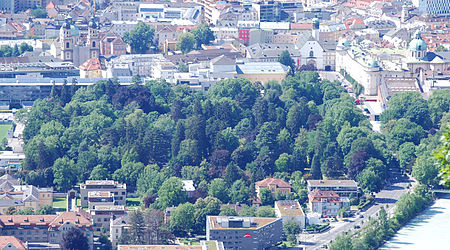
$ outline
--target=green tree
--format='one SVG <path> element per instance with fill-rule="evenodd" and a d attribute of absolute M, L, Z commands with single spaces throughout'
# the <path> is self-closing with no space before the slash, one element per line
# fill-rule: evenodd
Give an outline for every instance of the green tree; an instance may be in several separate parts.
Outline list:
<path fill-rule="evenodd" d="M 208 45 L 215 39 L 213 31 L 210 28 L 208 24 L 204 23 L 202 23 L 191 31 L 191 32 L 193 35 L 196 42 L 197 49 L 199 49 L 203 44 Z"/>
<path fill-rule="evenodd" d="M 109 236 L 104 235 L 100 235 L 99 237 L 100 249 L 98 250 L 108 250 L 112 249 L 112 244 L 108 237 Z"/>
<path fill-rule="evenodd" d="M 180 35 L 179 34 L 178 39 L 176 44 L 176 48 L 179 50 L 180 50 L 185 54 L 189 52 L 194 49 L 196 42 L 194 35 L 191 33 L 184 33 Z"/>
<path fill-rule="evenodd" d="M 47 13 L 46 9 L 45 9 L 41 7 L 36 7 L 31 10 L 31 15 L 35 18 L 45 18 L 47 17 Z"/>
<path fill-rule="evenodd" d="M 415 92 L 401 92 L 397 93 L 390 98 L 388 102 L 388 108 L 381 114 L 380 119 L 384 124 L 391 120 L 397 120 L 403 118 L 405 118 L 421 126 L 425 129 L 429 129 L 431 125 L 430 115 L 426 101 L 422 97 L 419 93 Z"/>
<path fill-rule="evenodd" d="M 19 53 L 20 55 L 28 51 L 33 51 L 33 47 L 32 46 L 27 44 L 28 43 L 21 43 L 19 46 Z"/>
<path fill-rule="evenodd" d="M 220 207 L 220 211 L 219 215 L 222 216 L 236 216 L 238 215 L 235 209 L 227 205 L 224 205 Z"/>
<path fill-rule="evenodd" d="M 397 156 L 399 163 L 401 169 L 406 170 L 409 165 L 409 170 L 411 166 L 411 165 L 414 161 L 415 157 L 415 153 L 416 147 L 413 142 L 405 142 L 407 143 L 403 143 L 399 148 L 399 150 Z"/>
<path fill-rule="evenodd" d="M 72 186 L 76 184 L 80 173 L 79 169 L 77 169 L 76 165 L 75 165 L 73 160 L 70 159 L 66 156 L 57 159 L 54 164 L 52 168 L 53 168 L 54 178 L 54 183 L 57 189 L 60 190 L 65 191 L 69 190 Z"/>
<path fill-rule="evenodd" d="M 287 220 L 284 224 L 283 222 L 283 231 L 289 240 L 295 244 L 297 244 L 297 235 L 300 234 L 301 230 L 299 223 L 292 219 L 289 219 L 291 220 Z"/>
<path fill-rule="evenodd" d="M 240 212 L 239 211 L 239 216 L 246 217 L 252 217 L 256 216 L 256 215 L 255 207 L 253 206 L 249 206 L 244 204 L 243 206 L 242 204 L 242 208 Z"/>
<path fill-rule="evenodd" d="M 337 236 L 334 241 L 331 242 L 330 246 L 330 250 L 352 250 L 354 249 L 352 243 L 352 238 L 351 234 L 341 234 Z"/>
<path fill-rule="evenodd" d="M 450 132 L 448 128 L 446 128 L 446 129 L 443 133 L 441 140 L 442 145 L 436 151 L 434 155 L 434 156 L 438 161 L 440 165 L 441 169 L 440 171 L 440 175 L 442 179 L 440 183 L 448 187 L 450 187 L 450 161 L 449 157 L 450 147 Z"/>
<path fill-rule="evenodd" d="M 290 54 L 288 50 L 284 50 L 281 54 L 278 59 L 278 63 L 279 62 L 284 65 L 289 67 L 290 69 L 291 74 L 293 74 L 295 71 L 295 63 L 293 59 L 292 59 Z"/>
<path fill-rule="evenodd" d="M 273 198 L 273 196 L 270 190 L 271 189 L 265 188 L 261 188 L 259 192 L 259 196 L 261 200 L 262 205 L 272 205 L 274 201 Z"/>
<path fill-rule="evenodd" d="M 212 180 L 208 187 L 208 195 L 212 197 L 218 198 L 222 203 L 227 203 L 229 199 L 228 194 L 228 190 L 226 184 L 226 182 L 222 179 L 217 178 Z"/>
<path fill-rule="evenodd" d="M 150 47 L 153 41 L 154 32 L 156 32 L 146 24 L 142 22 L 140 22 L 129 32 L 125 32 L 123 37 L 125 42 L 130 45 L 131 48 L 133 53 L 142 54 L 146 53 L 146 52 Z"/>
<path fill-rule="evenodd" d="M 243 203 L 247 203 L 249 202 L 249 198 L 250 190 L 247 184 L 242 180 L 238 180 L 234 182 L 230 189 L 230 196 L 231 202 L 236 204 L 238 203 L 242 204 Z"/>
<path fill-rule="evenodd" d="M 435 51 L 440 52 L 446 52 L 449 50 L 442 45 L 439 45 L 436 49 Z"/>
<path fill-rule="evenodd" d="M 315 154 L 312 160 L 311 168 L 310 172 L 312 176 L 313 179 L 322 179 L 321 167 L 320 158 L 318 155 L 319 154 Z"/>
<path fill-rule="evenodd" d="M 382 189 L 383 185 L 383 181 L 381 177 L 371 169 L 367 168 L 362 171 L 362 172 L 358 174 L 357 179 L 359 185 L 364 191 L 369 193 L 376 192 L 380 191 Z"/>
<path fill-rule="evenodd" d="M 279 157 L 275 162 L 275 164 L 277 171 L 282 172 L 290 172 L 291 170 L 292 158 L 293 157 L 286 153 L 284 153 L 279 156 Z"/>
<path fill-rule="evenodd" d="M 63 235 L 61 244 L 61 248 L 65 250 L 82 250 L 89 249 L 89 246 L 88 239 L 83 233 L 81 230 L 75 227 L 73 227 L 70 229 Z"/>
<path fill-rule="evenodd" d="M 442 89 L 438 90 L 434 90 L 432 94 L 427 103 L 430 114 L 430 116 L 433 122 L 433 124 L 437 125 L 445 113 L 449 112 L 450 106 L 450 90 L 448 89 Z"/>
<path fill-rule="evenodd" d="M 195 208 L 193 204 L 189 203 L 183 203 L 185 204 L 181 204 L 172 212 L 169 223 L 169 227 L 172 232 L 177 235 L 190 233 L 194 230 L 195 220 L 194 214 L 195 212 Z"/>
<path fill-rule="evenodd" d="M 205 233 L 206 216 L 211 215 L 209 216 L 218 215 L 220 212 L 220 205 L 221 203 L 219 199 L 212 197 L 208 197 L 204 198 L 198 198 L 194 205 L 195 210 L 194 215 L 195 227 L 195 231 L 202 234 Z"/>
<path fill-rule="evenodd" d="M 49 214 L 54 214 L 54 210 L 52 205 L 45 205 L 43 206 L 42 206 L 38 209 L 36 210 L 35 214 L 40 214 L 44 215 Z"/>
<path fill-rule="evenodd" d="M 153 165 L 146 166 L 140 175 L 137 181 L 137 191 L 140 196 L 143 197 L 147 195 L 153 195 L 157 194 L 164 181 L 168 179 L 170 175 L 168 169 L 164 168 L 165 169 L 161 169 L 155 164 Z"/>
<path fill-rule="evenodd" d="M 141 245 L 146 243 L 145 236 L 145 227 L 146 227 L 144 219 L 144 215 L 142 211 L 140 210 L 136 210 L 134 211 L 133 211 L 129 214 L 130 218 L 130 223 L 129 221 L 130 226 L 128 230 L 129 238 L 129 244 Z"/>
<path fill-rule="evenodd" d="M 412 170 L 412 174 L 419 182 L 420 183 L 426 185 L 430 187 L 435 187 L 439 184 L 439 180 L 438 176 L 440 168 L 439 167 L 436 163 L 435 159 L 429 156 L 419 156 L 413 166 Z"/>
<path fill-rule="evenodd" d="M 256 212 L 256 216 L 259 217 L 275 217 L 275 213 L 274 209 L 270 206 L 259 206 Z"/>
<path fill-rule="evenodd" d="M 186 201 L 187 197 L 185 191 L 183 191 L 183 187 L 182 182 L 179 178 L 175 177 L 170 177 L 170 178 L 164 181 L 161 186 L 158 192 L 159 199 L 158 200 L 159 205 L 163 208 L 169 207 L 172 206 L 176 206 Z"/>

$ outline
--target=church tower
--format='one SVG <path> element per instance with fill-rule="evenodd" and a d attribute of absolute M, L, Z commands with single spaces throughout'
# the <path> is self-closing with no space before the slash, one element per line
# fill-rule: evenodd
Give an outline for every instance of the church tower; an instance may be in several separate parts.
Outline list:
<path fill-rule="evenodd" d="M 74 43 L 71 30 L 71 26 L 72 22 L 71 18 L 67 17 L 65 20 L 65 23 L 61 26 L 59 38 L 60 42 L 60 51 L 61 49 L 60 59 L 64 61 L 73 61 L 73 49 Z"/>
<path fill-rule="evenodd" d="M 320 22 L 318 18 L 314 18 L 312 21 L 312 36 L 315 40 L 319 41 L 320 39 L 319 40 L 320 28 Z"/>
<path fill-rule="evenodd" d="M 421 32 L 419 30 L 414 34 L 414 38 L 410 41 L 408 48 L 408 52 L 410 57 L 416 59 L 420 59 L 424 57 L 426 55 L 427 51 L 427 43 L 423 40 L 421 36 Z"/>
<path fill-rule="evenodd" d="M 88 32 L 87 43 L 88 48 L 89 46 L 89 56 L 91 59 L 94 58 L 98 58 L 100 55 L 100 49 L 99 36 L 98 32 L 97 25 L 94 18 L 93 17 L 89 23 Z"/>

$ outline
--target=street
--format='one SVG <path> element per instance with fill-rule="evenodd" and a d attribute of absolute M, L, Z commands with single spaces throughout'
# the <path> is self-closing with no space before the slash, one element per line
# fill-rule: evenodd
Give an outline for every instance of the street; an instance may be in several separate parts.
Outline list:
<path fill-rule="evenodd" d="M 403 177 L 398 173 L 394 173 L 391 177 L 391 184 L 375 195 L 374 203 L 365 211 L 360 211 L 364 218 L 360 218 L 358 214 L 355 218 L 349 218 L 350 221 L 346 222 L 332 222 L 330 225 L 331 229 L 325 232 L 316 234 L 309 234 L 303 233 L 299 235 L 300 245 L 306 249 L 320 249 L 323 245 L 327 244 L 338 235 L 344 232 L 352 230 L 359 230 L 353 228 L 357 225 L 362 227 L 367 220 L 371 217 L 375 216 L 383 205 L 390 216 L 394 211 L 395 203 L 400 197 L 415 186 L 412 180 L 407 177 Z M 408 188 L 408 184 L 412 184 L 409 190 Z"/>

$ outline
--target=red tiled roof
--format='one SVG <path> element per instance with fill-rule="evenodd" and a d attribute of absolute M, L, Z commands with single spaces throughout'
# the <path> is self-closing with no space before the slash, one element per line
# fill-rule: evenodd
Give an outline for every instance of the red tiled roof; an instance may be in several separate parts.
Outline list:
<path fill-rule="evenodd" d="M 312 29 L 312 23 L 291 23 L 290 25 L 290 29 L 293 30 L 308 30 Z"/>
<path fill-rule="evenodd" d="M 101 70 L 101 66 L 100 61 L 98 58 L 93 58 L 88 60 L 81 65 L 80 64 L 80 69 L 88 71 L 97 70 Z"/>
<path fill-rule="evenodd" d="M 347 19 L 344 23 L 347 29 L 348 29 L 352 26 L 357 25 L 365 25 L 365 24 L 363 20 L 359 18 L 349 18 L 351 19 Z"/>
<path fill-rule="evenodd" d="M 291 185 L 287 182 L 281 179 L 275 178 L 269 178 L 262 180 L 255 183 L 255 185 L 261 188 L 268 187 L 271 185 L 275 185 L 279 188 L 291 188 Z"/>
<path fill-rule="evenodd" d="M 14 236 L 0 236 L 0 249 L 10 249 L 6 247 L 9 245 L 7 244 L 11 244 L 16 248 L 20 250 L 25 250 L 26 248 L 23 242 Z"/>
<path fill-rule="evenodd" d="M 48 5 L 47 4 L 46 9 L 51 9 L 55 8 L 55 3 L 54 5 L 53 1 L 50 1 Z"/>
<path fill-rule="evenodd" d="M 327 199 L 329 203 L 330 202 L 341 202 L 339 195 L 338 195 L 333 191 L 332 190 L 326 191 L 322 191 L 318 189 L 313 189 L 309 194 L 309 200 L 312 202 L 321 202 L 322 199 Z"/>
<path fill-rule="evenodd" d="M 37 225 L 43 225 L 51 227 L 57 228 L 67 221 L 69 221 L 74 224 L 78 227 L 87 228 L 93 226 L 90 220 L 78 213 L 74 212 L 64 212 L 57 215 L 0 215 L 0 229 L 6 226 L 13 226 L 18 227 L 26 225 L 29 226 L 34 227 Z"/>

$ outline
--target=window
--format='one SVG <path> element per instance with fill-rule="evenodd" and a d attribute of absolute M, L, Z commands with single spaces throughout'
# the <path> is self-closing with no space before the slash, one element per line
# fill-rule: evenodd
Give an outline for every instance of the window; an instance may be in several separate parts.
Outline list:
<path fill-rule="evenodd" d="M 313 51 L 310 51 L 309 55 L 310 57 L 314 57 L 314 55 Z"/>
<path fill-rule="evenodd" d="M 66 48 L 69 48 L 70 47 L 70 43 L 68 42 L 66 42 Z"/>
<path fill-rule="evenodd" d="M 92 43 L 92 47 L 96 48 L 94 47 L 96 47 L 96 42 L 94 40 Z"/>

